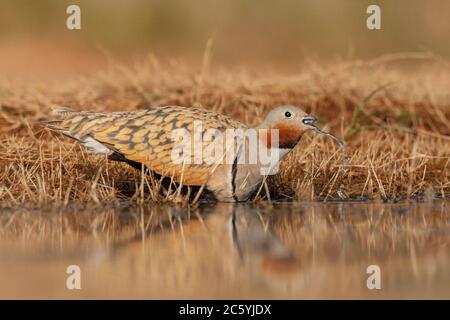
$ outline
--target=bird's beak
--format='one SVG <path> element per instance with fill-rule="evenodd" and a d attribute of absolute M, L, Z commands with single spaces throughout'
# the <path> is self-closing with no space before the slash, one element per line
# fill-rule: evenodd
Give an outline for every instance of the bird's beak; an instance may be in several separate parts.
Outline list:
<path fill-rule="evenodd" d="M 316 128 L 315 123 L 318 120 L 315 117 L 311 116 L 306 116 L 302 118 L 302 123 L 306 126 L 313 128 Z"/>

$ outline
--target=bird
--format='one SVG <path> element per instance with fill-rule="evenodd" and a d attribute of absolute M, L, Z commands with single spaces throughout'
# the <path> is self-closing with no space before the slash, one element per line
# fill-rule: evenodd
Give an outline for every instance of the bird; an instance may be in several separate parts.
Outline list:
<path fill-rule="evenodd" d="M 217 201 L 230 202 L 246 202 L 260 190 L 267 174 L 272 174 L 282 158 L 294 148 L 307 130 L 318 130 L 315 124 L 316 118 L 306 113 L 299 107 L 291 105 L 282 105 L 272 109 L 258 126 L 251 127 L 226 115 L 196 107 L 170 106 L 163 106 L 133 111 L 119 112 L 100 112 L 80 111 L 66 107 L 56 106 L 52 109 L 52 119 L 43 122 L 43 126 L 75 140 L 93 153 L 107 155 L 108 159 L 127 163 L 138 169 L 145 167 L 152 173 L 169 178 L 180 185 L 200 187 L 209 191 Z M 180 151 L 179 140 L 173 138 L 174 132 L 182 131 L 189 134 L 197 130 L 196 124 L 200 124 L 200 138 L 204 138 L 210 130 L 223 134 L 229 131 L 252 130 L 258 134 L 257 142 L 262 146 L 262 150 L 278 156 L 271 159 L 269 165 L 259 160 L 253 162 L 247 161 L 256 153 L 250 148 L 252 141 L 246 136 L 240 140 L 233 137 L 232 143 L 225 144 L 222 140 L 200 139 L 201 150 L 206 150 L 216 143 L 219 147 L 214 151 L 223 150 L 223 157 L 210 157 L 213 161 L 198 161 L 194 152 L 184 154 L 181 161 L 174 161 L 174 151 Z M 234 153 L 226 153 L 233 146 Z M 232 157 L 224 161 L 225 155 Z M 263 172 L 264 165 L 267 170 Z"/>

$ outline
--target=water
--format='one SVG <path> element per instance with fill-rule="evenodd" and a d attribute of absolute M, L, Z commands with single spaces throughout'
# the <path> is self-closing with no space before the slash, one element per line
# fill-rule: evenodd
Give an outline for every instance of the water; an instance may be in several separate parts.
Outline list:
<path fill-rule="evenodd" d="M 223 203 L 202 205 L 196 208 L 188 208 L 179 206 L 146 204 L 142 206 L 131 205 L 125 202 L 104 206 L 73 206 L 57 209 L 11 209 L 0 212 L 0 298 L 290 298 L 450 298 L 450 203 L 443 200 L 431 200 L 422 202 L 405 202 L 392 204 L 356 202 L 338 202 L 231 204 Z M 79 265 L 81 272 L 81 290 L 67 290 L 66 285 L 68 265 Z M 369 290 L 366 284 L 368 276 L 367 267 L 371 265 L 378 265 L 381 271 L 381 290 Z"/>

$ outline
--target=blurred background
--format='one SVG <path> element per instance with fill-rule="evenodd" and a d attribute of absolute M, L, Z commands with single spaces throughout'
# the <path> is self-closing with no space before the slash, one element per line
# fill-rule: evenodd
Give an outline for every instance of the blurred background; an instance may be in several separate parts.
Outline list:
<path fill-rule="evenodd" d="M 210 38 L 213 64 L 255 66 L 263 64 L 282 68 L 302 63 L 306 58 L 325 60 L 344 58 L 371 58 L 391 52 L 431 51 L 445 58 L 450 57 L 450 18 L 450 0 L 397 0 L 393 1 L 339 0 L 225 0 L 126 0 L 93 0 L 87 1 L 65 0 L 5 0 L 0 2 L 0 73 L 37 70 L 54 71 L 71 69 L 81 71 L 89 70 L 104 63 L 105 53 L 124 58 L 152 53 L 160 60 L 181 59 L 185 61 L 200 61 Z M 370 30 L 366 28 L 367 8 L 371 3 L 381 6 L 382 30 Z M 66 25 L 66 7 L 74 3 L 81 7 L 81 30 L 67 30 Z"/>

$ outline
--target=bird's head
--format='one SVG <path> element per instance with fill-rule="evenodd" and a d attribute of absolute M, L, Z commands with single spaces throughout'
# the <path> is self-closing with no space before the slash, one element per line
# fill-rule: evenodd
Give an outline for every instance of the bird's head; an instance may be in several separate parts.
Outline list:
<path fill-rule="evenodd" d="M 285 105 L 274 108 L 272 111 L 271 110 L 259 127 L 261 129 L 267 129 L 269 134 L 273 130 L 277 130 L 279 142 L 278 144 L 279 148 L 286 149 L 291 149 L 296 145 L 306 131 L 311 130 L 315 130 L 318 128 L 315 126 L 316 118 L 309 115 L 296 106 Z M 271 138 L 268 137 L 267 143 L 269 148 L 271 144 Z"/>

